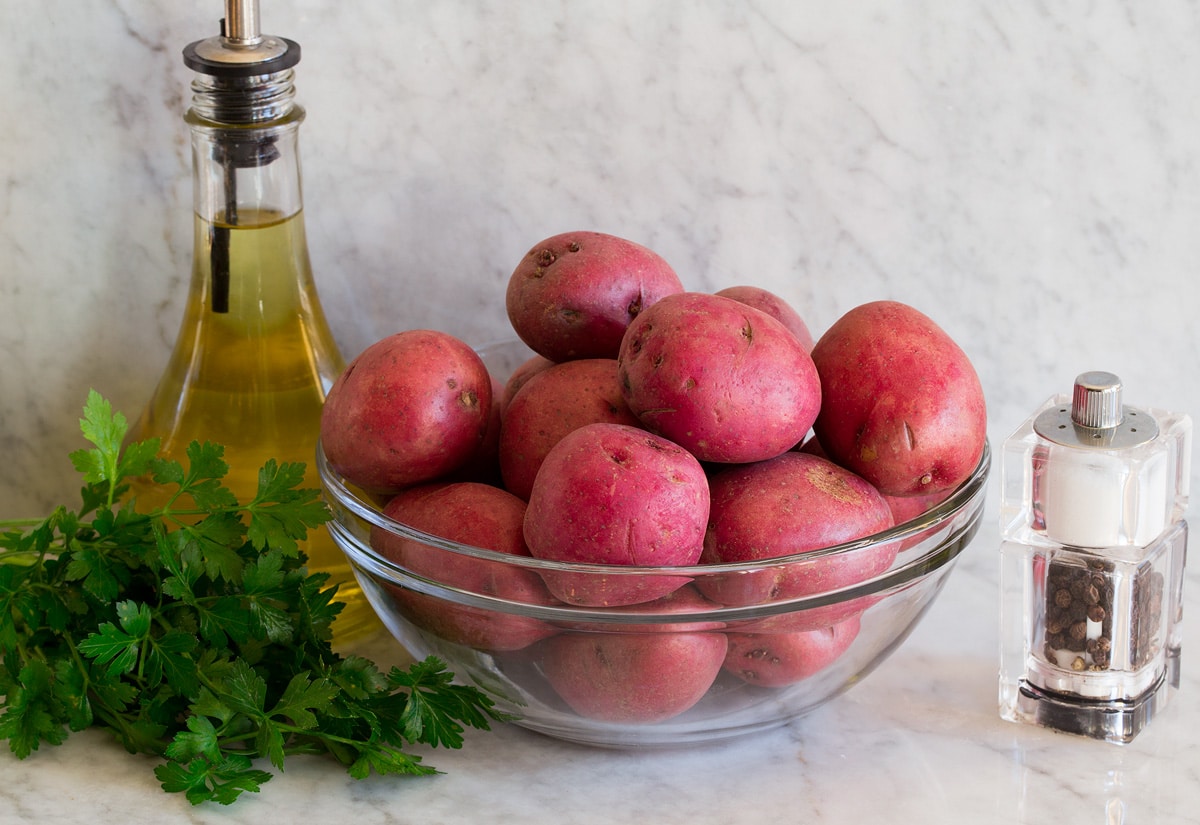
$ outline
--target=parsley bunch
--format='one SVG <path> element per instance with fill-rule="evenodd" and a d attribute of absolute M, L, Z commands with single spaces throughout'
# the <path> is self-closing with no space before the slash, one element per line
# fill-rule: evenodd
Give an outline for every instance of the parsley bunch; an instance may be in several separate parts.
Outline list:
<path fill-rule="evenodd" d="M 330 517 L 316 490 L 300 488 L 305 465 L 269 462 L 260 469 L 257 495 L 242 503 L 220 482 L 228 470 L 221 445 L 192 442 L 186 464 L 159 458 L 156 438 L 123 447 L 127 420 L 94 390 L 87 399 L 80 428 L 95 448 L 72 452 L 70 459 L 85 479 L 79 511 L 60 507 L 41 522 L 0 522 L 0 735 L 19 759 L 27 757 L 43 743 L 60 744 L 72 732 L 95 726 L 107 728 L 128 751 L 164 757 L 154 772 L 167 792 L 183 792 L 194 805 L 210 799 L 227 805 L 271 778 L 263 763 L 282 771 L 287 755 L 325 753 L 344 765 L 351 776 L 436 773 L 404 749 L 409 743 L 461 748 L 464 725 L 482 729 L 500 718 L 483 692 L 453 683 L 443 663 L 433 658 L 384 674 L 363 657 L 337 655 L 330 646 L 331 624 L 342 608 L 325 574 L 308 574 L 298 542 Z M 172 492 L 165 505 L 148 513 L 137 512 L 127 481 L 147 473 Z"/>

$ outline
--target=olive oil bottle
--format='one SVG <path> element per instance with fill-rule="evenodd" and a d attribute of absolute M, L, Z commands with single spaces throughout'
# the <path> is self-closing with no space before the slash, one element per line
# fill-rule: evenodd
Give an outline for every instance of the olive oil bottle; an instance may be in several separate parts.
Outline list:
<path fill-rule="evenodd" d="M 192 104 L 185 117 L 191 132 L 195 212 L 193 268 L 184 316 L 170 360 L 148 404 L 131 433 L 131 439 L 160 438 L 162 455 L 182 460 L 192 440 L 222 443 L 230 470 L 225 482 L 242 499 L 254 495 L 259 468 L 268 460 L 306 463 L 306 486 L 318 487 L 314 455 L 325 394 L 344 366 L 319 301 L 310 264 L 305 234 L 297 138 L 305 112 L 294 100 L 294 70 L 301 51 L 293 41 L 258 34 L 258 2 L 227 0 L 221 35 L 193 43 L 184 49 L 184 61 L 195 73 Z M 310 533 L 305 548 L 311 572 L 328 572 L 346 606 L 334 626 L 336 644 L 378 627 L 346 560 L 323 527 Z M 155 488 L 146 484 L 135 490 L 140 501 L 154 504 Z"/>

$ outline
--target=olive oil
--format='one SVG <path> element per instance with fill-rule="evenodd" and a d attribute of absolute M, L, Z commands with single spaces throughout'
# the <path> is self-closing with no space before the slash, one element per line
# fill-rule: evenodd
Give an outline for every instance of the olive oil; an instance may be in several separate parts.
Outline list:
<path fill-rule="evenodd" d="M 131 437 L 138 440 L 153 436 L 161 438 L 161 455 L 182 461 L 192 440 L 223 443 L 230 471 L 224 482 L 242 499 L 254 496 L 259 468 L 269 459 L 306 463 L 305 487 L 319 487 L 314 458 L 324 395 L 344 366 L 320 305 L 308 262 L 302 211 L 282 219 L 277 213 L 242 209 L 236 227 L 195 216 L 194 270 L 181 331 L 166 369 Z M 311 572 L 327 572 L 339 586 L 338 598 L 347 604 L 335 625 L 335 636 L 342 641 L 374 627 L 374 620 L 344 556 L 323 527 L 311 532 L 304 547 Z M 212 242 L 227 232 L 229 262 L 227 312 L 212 312 Z M 135 490 L 142 505 L 161 503 L 163 493 L 145 483 Z"/>
<path fill-rule="evenodd" d="M 305 249 L 302 213 L 281 220 L 277 215 L 242 213 L 239 226 L 211 224 L 196 215 L 194 271 L 180 334 L 165 373 L 146 412 L 144 428 L 163 438 L 162 448 L 171 455 L 181 454 L 192 439 L 211 439 L 218 432 L 228 451 L 250 458 L 300 457 L 312 464 L 310 452 L 315 449 L 315 434 L 325 393 L 344 366 L 313 288 Z M 212 257 L 209 246 L 217 228 L 228 232 L 230 262 L 228 312 L 211 312 Z M 249 481 L 255 479 L 259 462 L 246 470 Z"/>

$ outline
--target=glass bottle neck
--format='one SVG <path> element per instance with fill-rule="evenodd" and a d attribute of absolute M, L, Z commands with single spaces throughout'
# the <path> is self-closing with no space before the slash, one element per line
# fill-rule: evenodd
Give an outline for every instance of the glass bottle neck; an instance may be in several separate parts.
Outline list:
<path fill-rule="evenodd" d="M 188 122 L 214 126 L 248 126 L 286 119 L 295 107 L 294 69 L 287 69 L 279 72 L 238 77 L 197 74 L 192 83 L 192 106 L 187 116 Z"/>
<path fill-rule="evenodd" d="M 199 75 L 193 83 L 193 104 L 185 118 L 191 127 L 194 179 L 194 208 L 198 217 L 215 225 L 231 227 L 270 224 L 298 214 L 302 207 L 297 133 L 306 113 L 294 100 L 293 72 L 289 69 L 276 74 L 241 78 L 221 78 Z"/>

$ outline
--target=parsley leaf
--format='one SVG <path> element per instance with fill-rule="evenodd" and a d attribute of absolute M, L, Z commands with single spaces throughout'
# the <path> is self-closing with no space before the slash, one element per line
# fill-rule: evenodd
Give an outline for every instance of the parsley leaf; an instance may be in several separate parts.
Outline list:
<path fill-rule="evenodd" d="M 0 736 L 9 740 L 11 751 L 20 758 L 24 758 L 39 747 L 41 740 L 51 744 L 59 744 L 66 739 L 67 733 L 59 719 L 58 704 L 53 692 L 54 675 L 45 662 L 35 660 L 23 666 L 15 683 L 7 688 L 4 713 L 0 717 Z"/>
<path fill-rule="evenodd" d="M 304 464 L 268 461 L 259 472 L 257 493 L 243 502 L 222 482 L 229 469 L 220 444 L 192 442 L 183 463 L 159 457 L 156 439 L 124 445 L 128 422 L 96 391 L 88 393 L 80 426 L 90 446 L 68 456 L 84 478 L 79 509 L 58 508 L 45 519 L 0 531 L 0 735 L 17 758 L 27 758 L 43 744 L 58 745 L 72 732 L 96 725 L 111 731 L 127 750 L 161 757 L 155 773 L 165 791 L 184 794 L 190 802 L 230 804 L 247 792 L 257 792 L 274 775 L 255 764 L 282 770 L 288 757 L 324 753 L 356 779 L 375 774 L 426 775 L 437 771 L 403 749 L 408 744 L 461 748 L 465 726 L 483 729 L 503 718 L 480 690 L 454 684 L 443 663 L 431 659 L 383 674 L 367 659 L 332 652 L 330 626 L 343 607 L 325 574 L 309 574 L 301 542 L 331 517 L 317 490 L 302 488 Z M 163 490 L 165 503 L 143 513 L 129 488 L 133 479 L 147 477 Z"/>

